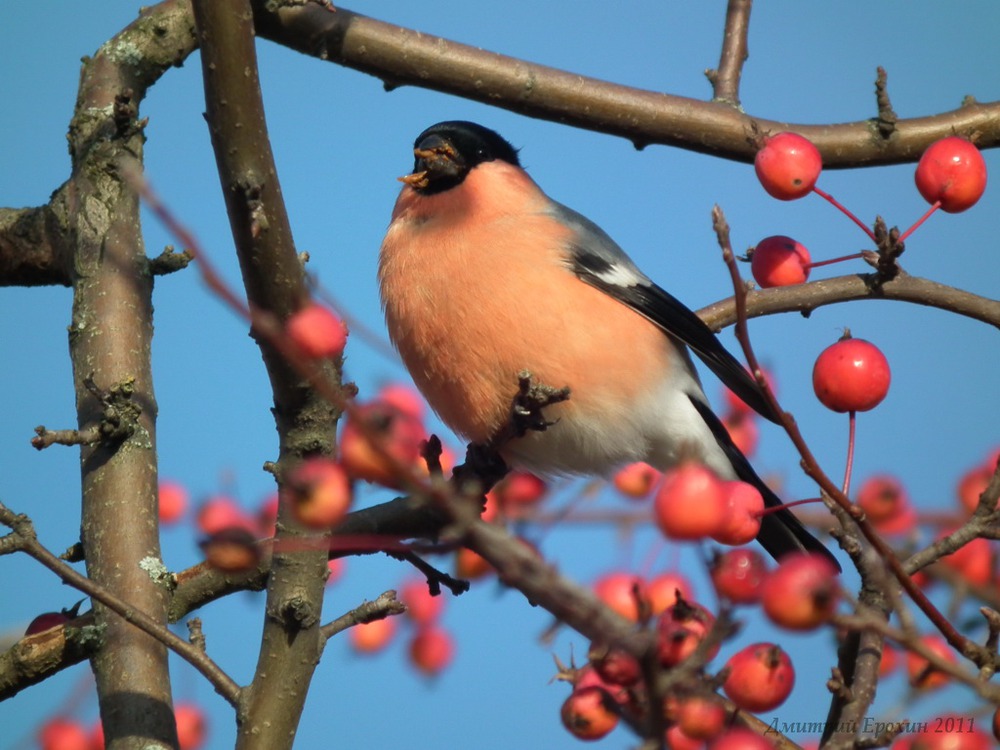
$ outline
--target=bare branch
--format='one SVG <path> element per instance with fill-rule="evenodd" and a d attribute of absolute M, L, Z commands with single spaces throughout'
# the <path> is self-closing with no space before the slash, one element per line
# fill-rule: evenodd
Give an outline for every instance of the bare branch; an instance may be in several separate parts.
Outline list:
<path fill-rule="evenodd" d="M 382 78 L 388 89 L 410 84 L 452 94 L 534 117 L 624 137 L 642 148 L 655 142 L 744 162 L 752 162 L 757 150 L 752 134 L 791 130 L 809 138 L 821 152 L 825 168 L 832 169 L 916 161 L 928 145 L 939 138 L 958 133 L 975 137 L 980 148 L 1000 146 L 1000 103 L 969 102 L 955 110 L 932 116 L 899 120 L 894 137 L 888 141 L 879 136 L 871 121 L 816 125 L 781 122 L 743 114 L 731 106 L 627 87 L 497 54 L 375 20 L 341 8 L 334 14 L 315 7 L 285 8 L 271 14 L 266 0 L 254 0 L 256 29 L 260 35 L 301 52 Z"/>
<path fill-rule="evenodd" d="M 724 34 L 719 66 L 717 70 L 705 71 L 714 89 L 713 101 L 740 108 L 739 90 L 742 67 L 748 57 L 748 44 L 749 22 L 752 5 L 752 0 L 728 0 Z"/>

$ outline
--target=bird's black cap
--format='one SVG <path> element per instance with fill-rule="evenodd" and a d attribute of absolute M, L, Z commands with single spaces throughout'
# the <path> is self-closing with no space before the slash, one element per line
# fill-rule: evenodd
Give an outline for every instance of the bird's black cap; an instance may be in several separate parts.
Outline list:
<path fill-rule="evenodd" d="M 516 149 L 496 132 L 478 124 L 466 121 L 444 121 L 429 127 L 418 136 L 414 143 L 415 164 L 413 173 L 400 179 L 419 192 L 426 194 L 440 193 L 461 184 L 470 171 L 480 164 L 497 160 L 520 166 Z"/>

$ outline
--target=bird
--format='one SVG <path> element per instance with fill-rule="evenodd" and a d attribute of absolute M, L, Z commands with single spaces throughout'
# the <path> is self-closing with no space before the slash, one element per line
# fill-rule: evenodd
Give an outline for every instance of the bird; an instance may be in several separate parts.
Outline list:
<path fill-rule="evenodd" d="M 494 130 L 469 121 L 442 121 L 424 130 L 414 141 L 414 169 L 404 177 L 378 257 L 378 283 L 388 334 L 419 391 L 445 424 L 465 440 L 485 444 L 508 422 L 521 373 L 529 372 L 535 382 L 569 390 L 568 400 L 544 408 L 548 428 L 506 441 L 499 451 L 507 464 L 542 475 L 608 475 L 625 464 L 642 460 L 663 471 L 685 460 L 698 460 L 724 479 L 738 479 L 756 486 L 773 511 L 763 516 L 758 541 L 775 560 L 792 551 L 815 552 L 837 562 L 760 478 L 708 404 L 689 352 L 694 352 L 716 376 L 751 407 L 773 422 L 779 417 L 755 380 L 694 312 L 647 277 L 611 237 L 591 220 L 550 198 L 522 168 L 517 149 Z"/>

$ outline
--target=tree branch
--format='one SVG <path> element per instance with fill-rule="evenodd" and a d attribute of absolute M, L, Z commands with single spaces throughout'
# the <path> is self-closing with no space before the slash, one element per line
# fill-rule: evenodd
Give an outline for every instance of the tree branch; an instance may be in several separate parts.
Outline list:
<path fill-rule="evenodd" d="M 742 68 L 748 56 L 748 44 L 749 22 L 752 5 L 752 0 L 729 0 L 727 10 L 721 55 L 718 69 L 705 72 L 713 86 L 713 101 L 729 105 L 736 108 L 740 107 L 739 89 Z"/>
<path fill-rule="evenodd" d="M 967 103 L 955 110 L 931 116 L 898 120 L 893 138 L 886 142 L 879 134 L 873 120 L 836 124 L 810 125 L 781 122 L 743 114 L 731 106 L 632 88 L 524 61 L 374 20 L 339 7 L 335 14 L 314 6 L 286 7 L 272 13 L 266 0 L 254 0 L 255 22 L 259 35 L 307 54 L 382 78 L 388 90 L 407 84 L 433 89 L 538 118 L 623 137 L 641 148 L 651 144 L 663 144 L 743 162 L 752 162 L 757 151 L 756 134 L 790 129 L 810 139 L 817 146 L 828 169 L 915 162 L 930 143 L 951 134 L 975 135 L 980 148 L 1000 146 L 1000 103 Z"/>
<path fill-rule="evenodd" d="M 196 0 L 193 5 L 198 28 L 208 123 L 249 307 L 282 323 L 309 298 L 302 266 L 296 252 L 267 133 L 256 62 L 255 41 L 249 0 Z M 328 541 L 298 524 L 287 503 L 279 507 L 267 597 L 265 622 L 257 668 L 238 713 L 238 748 L 290 748 L 314 670 L 323 649 L 320 627 Z M 269 332 L 258 330 L 255 323 L 251 331 L 260 348 L 272 386 L 275 419 L 280 442 L 277 475 L 280 479 L 286 466 L 310 454 L 332 455 L 341 400 L 325 400 L 271 342 Z M 339 363 L 326 362 L 322 367 L 325 380 L 335 393 L 340 387 Z"/>

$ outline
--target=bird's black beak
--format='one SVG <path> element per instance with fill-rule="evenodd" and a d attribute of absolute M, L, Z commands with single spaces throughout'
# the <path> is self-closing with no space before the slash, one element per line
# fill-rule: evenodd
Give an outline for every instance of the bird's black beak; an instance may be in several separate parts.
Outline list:
<path fill-rule="evenodd" d="M 414 150 L 415 159 L 414 172 L 397 179 L 418 190 L 424 189 L 434 182 L 458 182 L 467 170 L 465 161 L 450 142 L 438 135 L 429 135 L 418 143 Z"/>

